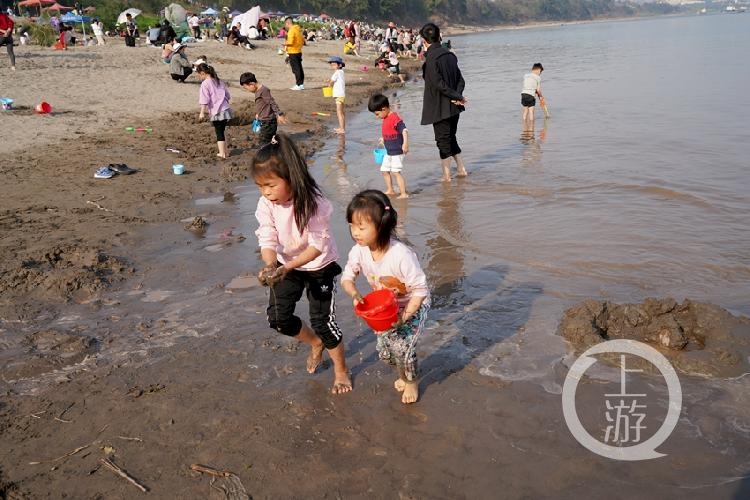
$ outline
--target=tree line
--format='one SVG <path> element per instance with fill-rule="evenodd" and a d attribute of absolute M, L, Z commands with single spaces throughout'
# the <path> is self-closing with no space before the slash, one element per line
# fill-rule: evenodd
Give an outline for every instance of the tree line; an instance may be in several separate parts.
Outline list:
<path fill-rule="evenodd" d="M 666 14 L 678 11 L 679 7 L 660 2 L 640 4 L 617 0 L 273 0 L 273 2 L 218 0 L 211 5 L 219 10 L 224 6 L 245 11 L 259 2 L 263 11 L 274 12 L 319 14 L 324 12 L 329 15 L 340 18 L 379 22 L 394 20 L 401 24 L 418 24 L 427 20 L 457 23 L 472 23 L 485 25 L 498 24 L 519 24 L 537 21 L 572 21 L 611 17 L 624 17 L 645 14 Z M 97 8 L 96 14 L 120 12 L 130 7 L 135 7 L 147 12 L 157 13 L 168 4 L 170 0 L 82 0 L 85 6 L 92 5 Z M 74 0 L 59 0 L 62 5 L 72 5 Z M 190 11 L 192 6 L 186 2 L 178 2 Z M 9 2 L 0 0 L 4 5 Z M 196 6 L 193 10 L 202 10 Z"/>

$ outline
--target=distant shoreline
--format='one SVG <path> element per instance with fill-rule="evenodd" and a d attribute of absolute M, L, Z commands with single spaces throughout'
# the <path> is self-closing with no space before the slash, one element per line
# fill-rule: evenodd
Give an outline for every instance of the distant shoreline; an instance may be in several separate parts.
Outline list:
<path fill-rule="evenodd" d="M 471 26 L 459 24 L 453 25 L 449 24 L 445 25 L 441 25 L 441 30 L 444 36 L 459 36 L 469 34 L 504 31 L 520 30 L 571 25 L 576 25 L 600 23 L 611 22 L 636 21 L 666 17 L 691 17 L 695 15 L 691 13 L 681 13 L 677 14 L 671 14 L 640 16 L 601 18 L 594 19 L 570 21 L 545 21 L 533 22 L 517 25 L 509 25 L 505 24 L 493 25 L 479 25 Z"/>

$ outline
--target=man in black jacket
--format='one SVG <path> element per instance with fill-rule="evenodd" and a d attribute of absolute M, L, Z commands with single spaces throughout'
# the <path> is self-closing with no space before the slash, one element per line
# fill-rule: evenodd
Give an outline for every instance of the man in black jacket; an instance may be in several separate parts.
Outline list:
<path fill-rule="evenodd" d="M 457 142 L 456 135 L 459 117 L 467 102 L 463 95 L 465 83 L 458 65 L 456 56 L 440 44 L 441 37 L 438 26 L 432 23 L 423 25 L 420 31 L 426 51 L 423 73 L 425 85 L 421 125 L 433 124 L 436 144 L 439 150 L 443 172 L 442 181 L 451 181 L 451 161 L 455 160 L 457 167 L 457 176 L 462 177 L 468 175 L 460 156 L 461 150 Z"/>

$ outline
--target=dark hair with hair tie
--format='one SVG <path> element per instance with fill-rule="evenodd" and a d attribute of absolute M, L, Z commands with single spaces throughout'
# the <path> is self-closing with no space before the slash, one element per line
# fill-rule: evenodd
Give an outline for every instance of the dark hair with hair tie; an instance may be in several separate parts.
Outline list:
<path fill-rule="evenodd" d="M 311 217 L 317 212 L 318 198 L 322 196 L 322 192 L 309 171 L 304 157 L 290 137 L 282 133 L 277 133 L 272 141 L 260 148 L 251 162 L 250 167 L 250 174 L 255 179 L 261 178 L 273 175 L 282 179 L 291 187 L 295 222 L 301 233 L 307 226 Z"/>
<path fill-rule="evenodd" d="M 218 82 L 221 82 L 214 69 L 214 68 L 206 63 L 200 63 L 196 68 L 196 73 L 208 74 L 210 77 Z"/>
<path fill-rule="evenodd" d="M 376 227 L 377 233 L 376 244 L 378 249 L 383 250 L 387 249 L 390 243 L 391 239 L 396 239 L 395 230 L 397 223 L 397 213 L 391 204 L 390 199 L 382 191 L 371 189 L 360 192 L 354 196 L 347 207 L 346 218 L 348 223 L 352 223 L 355 215 L 369 219 Z"/>

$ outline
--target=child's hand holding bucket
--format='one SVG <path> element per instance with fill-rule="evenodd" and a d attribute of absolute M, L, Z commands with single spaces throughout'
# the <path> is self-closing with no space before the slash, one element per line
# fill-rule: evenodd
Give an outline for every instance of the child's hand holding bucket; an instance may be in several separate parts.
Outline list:
<path fill-rule="evenodd" d="M 364 297 L 362 301 L 355 306 L 355 314 L 363 318 L 368 325 L 377 334 L 391 329 L 399 322 L 399 308 L 395 293 L 389 289 L 382 289 L 372 292 Z"/>

